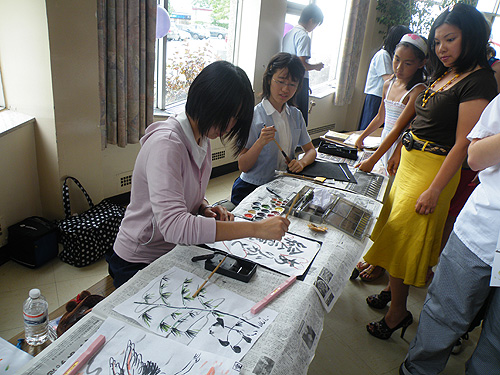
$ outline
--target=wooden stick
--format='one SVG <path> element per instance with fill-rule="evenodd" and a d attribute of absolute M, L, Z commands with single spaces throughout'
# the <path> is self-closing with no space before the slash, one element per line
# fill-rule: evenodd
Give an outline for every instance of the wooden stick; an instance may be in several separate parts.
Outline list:
<path fill-rule="evenodd" d="M 291 160 L 280 146 L 276 140 L 277 139 L 273 139 L 279 149 L 284 157 L 285 157 L 287 163 L 288 165 L 291 161 Z"/>
<path fill-rule="evenodd" d="M 291 161 L 292 161 L 284 151 L 274 137 L 273 140 L 284 157 L 288 165 Z M 265 123 L 264 126 L 265 127 L 266 127 Z"/>
<path fill-rule="evenodd" d="M 294 199 L 285 217 L 287 219 L 292 209 L 297 201 L 297 200 L 299 196 L 298 192 Z"/>
<path fill-rule="evenodd" d="M 192 296 L 193 298 L 196 297 L 201 290 L 209 280 L 222 264 L 224 262 L 228 255 L 226 255 L 220 262 L 208 277 L 198 289 Z"/>

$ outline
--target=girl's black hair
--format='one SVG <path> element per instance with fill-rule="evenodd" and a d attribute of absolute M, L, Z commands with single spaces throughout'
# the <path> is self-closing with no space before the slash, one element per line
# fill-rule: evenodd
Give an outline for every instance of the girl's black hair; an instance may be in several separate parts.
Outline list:
<path fill-rule="evenodd" d="M 474 7 L 463 3 L 459 3 L 454 5 L 452 9 L 447 9 L 437 17 L 432 26 L 429 35 L 429 59 L 428 68 L 433 81 L 443 75 L 448 68 L 446 68 L 435 53 L 435 37 L 436 29 L 444 24 L 448 24 L 456 27 L 460 29 L 462 33 L 462 48 L 461 53 L 454 65 L 457 73 L 462 73 L 474 68 L 478 65 L 484 68 L 489 68 L 486 49 L 487 43 L 490 35 L 491 29 L 485 17 Z"/>
<path fill-rule="evenodd" d="M 270 90 L 271 80 L 273 76 L 278 70 L 287 69 L 288 73 L 286 79 L 290 77 L 292 81 L 297 82 L 297 88 L 295 94 L 286 102 L 290 105 L 295 105 L 294 101 L 296 94 L 300 90 L 305 72 L 305 69 L 300 58 L 289 53 L 281 52 L 272 57 L 267 66 L 263 76 L 262 93 L 262 98 L 270 98 Z"/>
<path fill-rule="evenodd" d="M 202 136 L 206 136 L 211 128 L 215 127 L 224 134 L 232 117 L 236 118 L 237 122 L 227 135 L 222 136 L 224 140 L 234 140 L 234 150 L 236 156 L 243 149 L 247 141 L 253 116 L 254 98 L 251 84 L 245 72 L 240 68 L 226 61 L 217 61 L 205 67 L 194 80 L 189 89 L 185 110 L 187 115 L 197 122 L 199 131 Z"/>
<path fill-rule="evenodd" d="M 383 49 L 388 52 L 392 60 L 394 56 L 394 52 L 397 45 L 405 34 L 409 34 L 413 32 L 407 27 L 402 25 L 398 25 L 390 28 L 387 36 L 384 41 Z"/>
<path fill-rule="evenodd" d="M 410 80 L 406 86 L 406 90 L 409 90 L 415 86 L 416 84 L 425 82 L 427 78 L 426 69 L 424 63 L 423 67 L 418 69 Z M 401 42 L 397 44 L 396 49 L 399 47 L 404 47 L 411 48 L 416 57 L 420 62 L 424 61 L 427 57 L 422 50 L 417 47 L 413 44 L 408 42 Z M 422 37 L 425 43 L 428 43 L 426 39 Z"/>

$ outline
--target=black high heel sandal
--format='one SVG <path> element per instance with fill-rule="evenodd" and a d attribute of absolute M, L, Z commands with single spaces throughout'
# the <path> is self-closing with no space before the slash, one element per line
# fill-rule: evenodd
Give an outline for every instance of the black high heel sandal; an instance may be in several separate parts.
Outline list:
<path fill-rule="evenodd" d="M 372 335 L 380 339 L 384 339 L 385 340 L 390 338 L 393 332 L 401 328 L 402 328 L 401 337 L 403 339 L 407 328 L 413 323 L 413 318 L 411 313 L 409 312 L 407 316 L 397 325 L 393 329 L 389 328 L 386 322 L 384 316 L 381 321 L 371 323 L 367 325 L 367 331 Z"/>
<path fill-rule="evenodd" d="M 366 299 L 367 304 L 371 307 L 378 309 L 382 309 L 386 307 L 387 303 L 391 301 L 391 291 L 381 291 L 380 294 L 376 294 L 368 296 Z"/>

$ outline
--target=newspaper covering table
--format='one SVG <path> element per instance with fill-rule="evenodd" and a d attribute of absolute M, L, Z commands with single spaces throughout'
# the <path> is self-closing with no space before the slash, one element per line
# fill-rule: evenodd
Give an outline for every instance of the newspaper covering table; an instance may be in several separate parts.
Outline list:
<path fill-rule="evenodd" d="M 268 306 L 279 313 L 276 318 L 241 361 L 241 374 L 271 374 L 276 375 L 307 374 L 307 369 L 313 358 L 322 331 L 325 311 L 330 311 L 341 294 L 355 264 L 370 243 L 368 236 L 380 212 L 382 205 L 378 200 L 344 190 L 328 187 L 337 195 L 364 208 L 373 214 L 366 235 L 359 240 L 329 225 L 326 233 L 313 232 L 307 225 L 307 221 L 290 216 L 290 232 L 321 241 L 322 246 L 303 280 L 294 283 Z M 198 246 L 176 246 L 173 250 L 142 270 L 95 307 L 92 312 L 82 319 L 46 349 L 26 365 L 19 373 L 26 374 L 54 374 L 98 329 L 109 316 L 141 329 L 138 323 L 115 312 L 113 308 L 129 298 L 143 288 L 152 280 L 174 266 L 205 279 L 211 273 L 204 269 L 204 262 L 191 262 L 192 257 L 212 252 Z M 288 277 L 260 266 L 252 279 L 246 283 L 216 274 L 209 280 L 222 288 L 227 289 L 256 302 L 260 301 Z M 244 206 L 250 201 L 269 199 L 268 187 L 283 194 L 292 194 L 305 186 L 317 187 L 313 182 L 287 177 L 280 177 L 265 186 L 260 187 L 247 197 L 233 212 L 240 216 Z M 318 290 L 318 280 L 326 281 L 328 290 Z"/>
<path fill-rule="evenodd" d="M 263 202 L 268 200 L 272 195 L 267 188 L 277 192 L 285 198 L 291 197 L 304 186 L 328 188 L 335 195 L 340 196 L 353 203 L 364 208 L 372 213 L 372 217 L 363 239 L 359 240 L 327 224 L 328 229 L 326 233 L 314 232 L 308 226 L 308 221 L 289 216 L 291 222 L 289 232 L 317 240 L 322 242 L 322 246 L 303 281 L 312 286 L 316 285 L 318 277 L 327 282 L 328 288 L 324 296 L 319 294 L 325 309 L 329 312 L 340 296 L 353 269 L 363 253 L 371 244 L 369 237 L 383 204 L 377 200 L 347 191 L 316 184 L 312 182 L 290 177 L 280 177 L 265 185 L 258 188 L 243 200 L 233 211 L 235 216 L 244 217 L 245 212 L 252 202 Z"/>
<path fill-rule="evenodd" d="M 257 372 L 260 368 L 271 369 L 270 374 L 282 375 L 289 374 L 306 374 L 308 366 L 312 360 L 323 327 L 324 311 L 313 287 L 307 283 L 296 282 L 269 306 L 279 313 L 273 323 L 259 339 L 243 359 L 241 374 L 256 374 L 268 372 Z M 151 280 L 169 269 L 174 265 L 199 276 L 206 278 L 210 272 L 203 268 L 203 262 L 191 262 L 193 256 L 210 253 L 208 250 L 193 246 L 179 246 L 143 270 L 97 305 L 89 315 L 81 320 L 28 364 L 20 373 L 27 374 L 52 374 L 90 337 L 94 334 L 108 316 L 115 318 L 142 329 L 138 323 L 113 311 L 113 308 L 133 295 L 148 284 Z M 260 267 L 257 273 L 248 284 L 216 274 L 209 280 L 222 288 L 230 290 L 254 301 L 258 302 L 285 280 L 287 277 Z"/>

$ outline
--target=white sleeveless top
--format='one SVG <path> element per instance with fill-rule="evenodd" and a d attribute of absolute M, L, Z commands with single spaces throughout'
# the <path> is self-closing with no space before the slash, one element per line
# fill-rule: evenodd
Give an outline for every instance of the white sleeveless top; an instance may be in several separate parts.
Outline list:
<path fill-rule="evenodd" d="M 408 94 L 416 87 L 420 85 L 424 85 L 423 83 L 419 83 L 415 85 L 409 90 L 405 92 L 399 101 L 395 101 L 384 99 L 385 111 L 385 121 L 383 130 L 381 135 L 381 139 L 384 140 L 385 138 L 393 128 L 397 120 L 407 105 L 403 103 Z M 401 134 L 397 141 L 392 145 L 382 157 L 381 160 L 384 167 L 387 172 L 387 167 L 388 161 L 393 154 L 398 144 L 401 140 L 402 134 Z M 386 96 L 388 97 L 393 84 L 396 78 L 393 78 L 390 82 Z M 402 133 L 409 127 L 409 123 L 402 132 Z"/>

